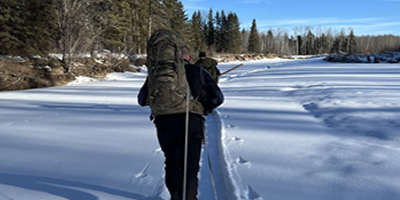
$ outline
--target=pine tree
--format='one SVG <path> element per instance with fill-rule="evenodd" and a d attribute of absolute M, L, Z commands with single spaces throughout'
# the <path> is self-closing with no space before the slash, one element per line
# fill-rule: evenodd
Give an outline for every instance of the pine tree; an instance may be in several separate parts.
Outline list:
<path fill-rule="evenodd" d="M 106 26 L 104 32 L 101 36 L 101 41 L 105 48 L 110 50 L 114 52 L 119 51 L 123 49 L 127 49 L 126 43 L 128 38 L 127 39 L 127 35 L 130 29 L 129 26 L 129 18 L 131 10 L 130 11 L 130 6 L 128 2 L 123 0 L 118 1 L 111 1 L 107 2 L 108 6 L 96 6 L 92 12 L 104 12 L 107 19 L 106 25 L 103 21 L 98 22 L 99 26 Z M 94 19 L 98 18 L 96 15 Z M 94 20 L 92 24 L 95 22 Z"/>
<path fill-rule="evenodd" d="M 249 36 L 249 31 L 248 31 L 243 28 L 241 32 L 241 53 L 247 53 L 247 49 Z"/>
<path fill-rule="evenodd" d="M 180 1 L 176 0 L 164 0 L 163 2 L 164 8 L 167 14 L 167 27 L 171 30 L 180 34 L 183 39 L 184 39 L 185 43 L 187 43 L 189 38 L 188 27 L 188 22 L 187 24 L 188 19 L 186 15 L 184 10 L 183 5 Z"/>
<path fill-rule="evenodd" d="M 215 17 L 215 24 L 216 22 L 215 30 L 216 28 L 215 33 L 216 33 L 215 37 L 216 41 L 215 39 L 216 48 L 217 52 L 220 52 L 221 42 L 222 44 L 221 40 L 222 38 L 221 34 L 222 36 L 222 21 L 219 13 L 217 10 Z"/>
<path fill-rule="evenodd" d="M 240 37 L 240 23 L 238 18 L 236 14 L 232 13 L 229 13 L 227 19 L 227 35 L 226 33 L 227 39 L 227 44 L 226 49 L 227 47 L 227 52 L 232 53 L 239 53 L 240 51 L 241 38 Z"/>
<path fill-rule="evenodd" d="M 221 14 L 221 15 L 219 23 L 217 24 L 219 29 L 217 37 L 218 39 L 218 51 L 220 52 L 227 53 L 231 51 L 232 47 L 232 41 L 229 40 L 233 39 L 231 35 L 232 33 L 232 28 L 233 24 L 231 20 L 233 19 L 231 14 L 231 16 L 229 20 L 228 18 L 230 15 L 226 16 L 224 11 L 222 9 Z"/>
<path fill-rule="evenodd" d="M 206 50 L 205 39 L 203 32 L 201 29 L 202 25 L 201 14 L 199 10 L 198 12 L 194 12 L 192 16 L 191 25 L 189 44 L 193 54 L 195 55 L 201 51 L 205 51 Z"/>
<path fill-rule="evenodd" d="M 340 52 L 340 40 L 339 38 L 335 38 L 335 39 L 332 45 L 330 53 L 336 53 Z"/>
<path fill-rule="evenodd" d="M 161 16 L 160 12 L 163 6 L 161 4 L 159 0 L 133 0 L 128 1 L 130 5 L 129 22 L 129 29 L 130 29 L 129 33 L 128 44 L 129 52 L 136 53 L 140 54 L 145 52 L 146 50 L 147 41 L 151 34 L 153 30 L 158 30 L 156 29 L 161 28 L 160 24 L 164 24 L 164 20 L 167 16 Z"/>
<path fill-rule="evenodd" d="M 57 36 L 54 10 L 52 0 L 32 1 L 22 1 L 4 0 L 0 2 L 0 24 L 1 28 L 0 35 L 0 41 L 1 45 L 0 50 L 0 54 L 21 55 L 29 56 L 35 54 L 44 54 L 48 52 L 53 42 L 53 36 Z"/>
<path fill-rule="evenodd" d="M 296 48 L 297 42 L 294 37 L 293 35 L 292 35 L 289 40 L 289 45 L 288 43 L 289 47 L 289 50 L 291 55 L 295 55 L 297 54 L 297 50 Z"/>
<path fill-rule="evenodd" d="M 283 38 L 282 51 L 281 50 L 280 55 L 289 55 L 291 54 L 290 49 L 290 40 L 288 35 L 285 31 Z"/>
<path fill-rule="evenodd" d="M 327 48 L 328 44 L 328 40 L 326 35 L 324 33 L 321 35 L 320 42 L 321 44 L 319 45 L 321 45 L 319 53 L 328 53 L 326 52 L 325 52 Z"/>
<path fill-rule="evenodd" d="M 212 51 L 215 51 L 216 39 L 216 33 L 214 24 L 215 22 L 213 15 L 213 10 L 210 8 L 208 15 L 208 19 L 205 34 L 206 34 L 206 38 L 208 49 Z"/>
<path fill-rule="evenodd" d="M 228 30 L 227 25 L 228 25 L 226 16 L 224 10 L 222 10 L 220 15 L 217 11 L 216 17 L 217 29 L 217 51 L 222 53 L 226 52 L 228 47 L 227 42 L 228 44 L 227 31 Z"/>
<path fill-rule="evenodd" d="M 250 32 L 249 40 L 248 51 L 250 53 L 259 53 L 260 51 L 260 41 L 255 19 L 253 19 L 252 26 Z"/>
<path fill-rule="evenodd" d="M 306 43 L 305 45 L 306 55 L 311 55 L 315 54 L 315 37 L 313 33 L 312 33 L 310 29 L 308 33 L 309 34 L 307 34 L 305 43 Z"/>
<path fill-rule="evenodd" d="M 270 54 L 276 53 L 274 49 L 275 47 L 274 34 L 273 36 L 272 30 L 269 30 L 267 34 L 266 41 L 266 46 L 267 48 L 265 53 Z"/>
<path fill-rule="evenodd" d="M 339 51 L 342 52 L 347 52 L 348 48 L 346 47 L 348 46 L 347 43 L 346 35 L 344 29 L 342 29 L 339 36 L 338 35 Z"/>
<path fill-rule="evenodd" d="M 297 41 L 298 45 L 297 48 L 298 55 L 305 55 L 305 51 L 303 47 L 304 45 L 304 41 L 302 36 L 300 35 L 298 35 L 297 37 Z"/>
<path fill-rule="evenodd" d="M 27 31 L 25 32 L 27 39 L 25 43 L 25 49 L 26 53 L 31 54 L 46 54 L 49 50 L 54 41 L 53 40 L 58 33 L 55 17 L 55 12 L 52 0 L 43 0 L 39 1 L 30 1 L 26 4 L 25 19 L 24 24 Z"/>
<path fill-rule="evenodd" d="M 350 54 L 354 52 L 356 48 L 357 44 L 355 34 L 354 36 L 354 31 L 352 30 L 350 30 L 350 33 L 348 37 L 348 53 L 350 53 Z"/>
<path fill-rule="evenodd" d="M 24 45 L 24 38 L 22 38 L 24 31 L 25 33 L 24 27 L 23 10 L 20 9 L 20 3 L 16 1 L 12 0 L 5 0 L 0 2 L 0 43 L 1 43 L 0 48 L 0 54 L 16 55 L 19 53 L 19 49 L 22 49 Z"/>

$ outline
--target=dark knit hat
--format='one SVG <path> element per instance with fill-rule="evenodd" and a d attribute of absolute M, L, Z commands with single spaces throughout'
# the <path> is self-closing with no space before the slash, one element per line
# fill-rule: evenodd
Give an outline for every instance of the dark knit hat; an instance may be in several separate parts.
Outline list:
<path fill-rule="evenodd" d="M 199 55 L 199 57 L 206 57 L 206 53 L 204 52 L 200 52 Z"/>

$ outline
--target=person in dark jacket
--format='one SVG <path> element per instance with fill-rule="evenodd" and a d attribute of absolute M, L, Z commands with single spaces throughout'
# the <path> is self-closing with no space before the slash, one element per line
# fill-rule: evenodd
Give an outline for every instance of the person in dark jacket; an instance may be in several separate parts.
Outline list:
<path fill-rule="evenodd" d="M 158 140 L 165 157 L 165 179 L 166 185 L 171 195 L 171 200 L 181 200 L 183 192 L 184 151 L 185 143 L 185 119 L 186 113 L 180 113 L 176 114 L 155 116 L 154 123 L 157 129 L 157 134 Z M 208 72 L 200 66 L 190 64 L 191 56 L 189 48 L 185 46 L 182 49 L 182 56 L 185 61 L 185 68 L 187 80 L 191 91 L 191 95 L 200 102 L 204 109 L 204 115 L 211 111 L 223 103 L 224 98 L 222 92 Z M 189 113 L 189 122 L 187 166 L 186 200 L 197 200 L 198 179 L 197 176 L 200 167 L 199 165 L 201 153 L 201 149 L 204 138 L 204 132 L 205 128 L 204 124 L 205 120 L 203 116 L 195 113 Z M 147 79 L 139 92 L 138 101 L 141 106 L 147 106 L 148 90 Z"/>
<path fill-rule="evenodd" d="M 217 61 L 211 58 L 207 57 L 205 52 L 200 52 L 199 55 L 199 59 L 195 64 L 200 66 L 207 70 L 210 74 L 216 83 L 218 83 L 219 79 L 219 77 L 221 73 L 217 67 L 218 63 Z"/>

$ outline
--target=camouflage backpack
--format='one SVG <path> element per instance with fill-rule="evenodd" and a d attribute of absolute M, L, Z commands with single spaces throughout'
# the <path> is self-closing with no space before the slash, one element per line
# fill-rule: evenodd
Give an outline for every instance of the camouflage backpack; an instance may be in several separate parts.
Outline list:
<path fill-rule="evenodd" d="M 196 64 L 200 65 L 202 67 L 207 70 L 212 77 L 215 82 L 218 83 L 219 72 L 216 66 L 217 66 L 217 62 L 213 59 L 209 58 L 205 58 L 197 61 Z"/>
<path fill-rule="evenodd" d="M 148 81 L 148 103 L 151 109 L 153 116 L 181 113 L 186 112 L 187 106 L 187 100 L 193 101 L 187 81 L 185 69 L 181 49 L 184 45 L 181 37 L 176 33 L 163 29 L 154 32 L 148 42 L 147 53 Z"/>

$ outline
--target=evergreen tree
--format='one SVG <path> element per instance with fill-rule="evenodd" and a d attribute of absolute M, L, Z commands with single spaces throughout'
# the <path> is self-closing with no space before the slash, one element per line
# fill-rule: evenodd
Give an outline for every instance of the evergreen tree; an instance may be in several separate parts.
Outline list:
<path fill-rule="evenodd" d="M 0 2 L 0 44 L 1 42 L 0 49 L 0 53 L 3 54 L 14 55 L 18 55 L 20 49 L 23 49 L 25 36 L 23 37 L 25 30 L 23 14 L 24 10 L 21 10 L 21 5 L 18 1 L 12 0 L 4 0 Z"/>
<path fill-rule="evenodd" d="M 129 47 L 131 53 L 137 53 L 141 54 L 146 52 L 147 39 L 151 36 L 152 31 L 165 26 L 165 17 L 166 19 L 165 13 L 162 14 L 160 13 L 162 9 L 161 2 L 158 0 L 133 0 L 129 1 L 130 5 L 129 30 L 130 28 L 129 35 L 130 39 L 128 38 Z M 160 24 L 164 24 L 164 26 L 160 26 Z"/>
<path fill-rule="evenodd" d="M 221 18 L 219 13 L 217 10 L 215 18 L 216 28 L 215 33 L 216 33 L 215 37 L 216 41 L 215 40 L 216 46 L 216 50 L 219 52 L 221 44 L 222 25 Z"/>
<path fill-rule="evenodd" d="M 127 37 L 129 30 L 129 26 L 130 6 L 128 2 L 124 0 L 118 1 L 111 1 L 107 2 L 108 6 L 102 5 L 104 6 L 96 6 L 92 12 L 104 12 L 107 19 L 106 25 L 101 19 L 95 21 L 99 16 L 95 15 L 92 25 L 97 22 L 99 26 L 104 26 L 106 27 L 102 36 L 101 40 L 105 48 L 110 50 L 114 52 L 118 51 L 119 52 L 124 49 L 125 51 L 127 48 L 126 43 L 128 39 Z"/>
<path fill-rule="evenodd" d="M 53 40 L 57 35 L 57 31 L 55 17 L 55 12 L 52 0 L 42 0 L 40 1 L 28 1 L 26 4 L 25 19 L 24 23 L 26 31 L 25 34 L 27 38 L 25 42 L 25 49 L 26 53 L 31 54 L 46 54 L 49 50 L 54 41 Z"/>
<path fill-rule="evenodd" d="M 280 55 L 290 55 L 291 53 L 289 45 L 290 41 L 288 34 L 285 32 L 283 37 L 283 41 L 282 50 L 280 53 Z"/>
<path fill-rule="evenodd" d="M 121 4 L 124 2 L 120 1 L 106 1 L 108 5 L 103 7 L 103 11 L 108 21 L 107 27 L 102 36 L 101 41 L 102 39 L 102 45 L 107 49 L 113 51 L 120 46 L 122 46 L 122 30 L 124 30 L 123 23 L 125 21 L 120 21 L 124 18 L 121 15 L 124 13 L 123 8 Z"/>
<path fill-rule="evenodd" d="M 260 41 L 255 19 L 253 19 L 252 26 L 250 32 L 249 38 L 248 51 L 250 53 L 259 53 L 260 51 Z"/>
<path fill-rule="evenodd" d="M 355 31 L 351 30 L 349 35 L 348 38 L 348 53 L 353 53 L 355 50 L 357 45 L 356 38 L 354 34 L 354 32 Z"/>
<path fill-rule="evenodd" d="M 275 45 L 274 36 L 272 32 L 272 30 L 268 30 L 267 36 L 266 39 L 266 52 L 264 53 L 271 54 L 276 53 L 275 50 Z"/>
<path fill-rule="evenodd" d="M 228 28 L 227 27 L 228 25 L 226 16 L 224 10 L 222 10 L 220 15 L 219 15 L 218 11 L 216 15 L 217 31 L 217 51 L 222 53 L 226 52 L 228 47 L 227 42 L 228 44 L 227 32 Z"/>
<path fill-rule="evenodd" d="M 340 39 L 338 38 L 336 38 L 333 43 L 331 49 L 330 53 L 336 53 L 340 52 Z"/>
<path fill-rule="evenodd" d="M 32 1 L 24 1 L 4 0 L 0 2 L 0 41 L 1 45 L 0 50 L 0 54 L 21 55 L 29 56 L 33 54 L 44 54 L 48 52 L 53 42 L 54 36 L 57 36 L 55 16 L 52 0 Z"/>
<path fill-rule="evenodd" d="M 339 47 L 339 51 L 342 52 L 347 52 L 348 48 L 346 36 L 344 29 L 342 29 L 338 38 Z"/>
<path fill-rule="evenodd" d="M 299 55 L 305 55 L 305 51 L 303 47 L 304 45 L 303 37 L 300 35 L 297 36 L 297 41 L 298 45 L 297 47 L 297 51 Z"/>
<path fill-rule="evenodd" d="M 307 33 L 305 44 L 306 42 L 305 50 L 305 54 L 307 55 L 311 55 L 315 54 L 315 37 L 313 33 L 312 33 L 310 29 L 308 33 L 308 35 Z"/>
<path fill-rule="evenodd" d="M 242 29 L 241 34 L 241 53 L 247 53 L 247 49 L 249 36 L 249 31 L 248 31 L 244 29 Z"/>
<path fill-rule="evenodd" d="M 232 13 L 229 13 L 227 19 L 227 29 L 226 33 L 227 41 L 226 46 L 227 52 L 232 53 L 239 53 L 240 51 L 241 40 L 240 35 L 240 23 L 238 18 L 236 14 Z"/>
<path fill-rule="evenodd" d="M 213 15 L 213 10 L 210 8 L 208 15 L 208 19 L 206 29 L 206 37 L 207 45 L 210 50 L 215 51 L 216 39 L 216 33 L 214 24 L 215 22 Z"/>
<path fill-rule="evenodd" d="M 334 36 L 329 28 L 325 33 L 317 31 L 316 36 L 308 26 L 300 34 L 296 31 L 294 35 L 289 37 L 287 33 L 279 30 L 275 32 L 269 30 L 267 34 L 259 34 L 254 20 L 250 31 L 246 30 L 241 31 L 238 17 L 234 12 L 226 15 L 224 11 L 216 12 L 215 17 L 212 9 L 210 8 L 207 16 L 202 16 L 200 11 L 196 12 L 189 21 L 185 13 L 182 3 L 178 0 L 36 0 L 28 1 L 0 0 L 0 54 L 15 55 L 25 55 L 44 54 L 54 49 L 62 53 L 67 71 L 75 55 L 104 48 L 117 52 L 125 51 L 132 54 L 145 53 L 147 41 L 152 31 L 161 28 L 166 28 L 179 33 L 194 52 L 201 51 L 233 53 L 245 52 L 256 53 L 260 52 L 280 54 L 311 54 L 335 52 L 378 52 L 386 50 L 398 50 L 400 45 L 400 37 L 388 35 L 382 36 L 369 36 L 355 37 L 353 29 L 347 33 L 343 30 Z"/>
<path fill-rule="evenodd" d="M 323 33 L 321 36 L 320 41 L 321 44 L 319 45 L 321 45 L 319 53 L 321 54 L 322 53 L 326 53 L 326 50 L 328 46 L 328 40 L 327 36 Z"/>
<path fill-rule="evenodd" d="M 289 46 L 290 54 L 295 55 L 297 54 L 297 50 L 296 48 L 297 42 L 294 37 L 293 35 L 292 35 L 289 40 L 289 44 L 288 44 Z"/>
<path fill-rule="evenodd" d="M 201 51 L 205 51 L 206 50 L 206 46 L 205 44 L 203 31 L 201 29 L 202 24 L 201 15 L 200 11 L 193 13 L 191 23 L 191 27 L 189 43 L 191 45 L 189 45 L 191 49 L 193 54 L 195 55 Z"/>
<path fill-rule="evenodd" d="M 176 0 L 164 0 L 163 2 L 164 8 L 167 14 L 167 27 L 171 30 L 180 34 L 183 39 L 184 39 L 185 43 L 187 43 L 189 36 L 187 23 L 188 19 L 186 15 L 184 10 L 183 5 L 180 1 Z"/>

